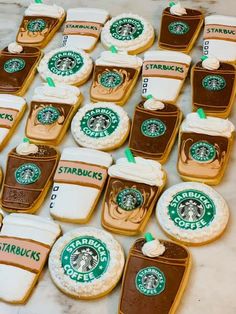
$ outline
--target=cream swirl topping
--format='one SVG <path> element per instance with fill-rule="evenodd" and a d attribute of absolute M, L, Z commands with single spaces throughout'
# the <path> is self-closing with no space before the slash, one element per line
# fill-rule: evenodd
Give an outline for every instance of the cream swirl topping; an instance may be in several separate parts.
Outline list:
<path fill-rule="evenodd" d="M 22 155 L 36 154 L 38 151 L 38 146 L 34 144 L 30 144 L 30 142 L 29 141 L 25 141 L 21 143 L 16 147 L 16 150 L 17 154 Z"/>
<path fill-rule="evenodd" d="M 170 7 L 170 12 L 172 15 L 181 16 L 187 14 L 186 10 L 185 8 L 181 6 L 180 2 L 179 2 L 175 4 Z"/>
<path fill-rule="evenodd" d="M 142 248 L 142 252 L 145 256 L 152 257 L 157 257 L 161 255 L 165 252 L 165 246 L 163 244 L 162 245 L 158 239 L 153 239 L 155 240 L 145 242 Z"/>
<path fill-rule="evenodd" d="M 23 47 L 17 43 L 15 42 L 13 42 L 9 44 L 8 47 L 8 51 L 11 53 L 21 53 L 23 51 Z"/>
<path fill-rule="evenodd" d="M 144 108 L 148 110 L 160 110 L 164 109 L 165 105 L 160 101 L 159 101 L 154 98 L 149 98 L 151 99 L 147 99 L 144 103 Z"/>
<path fill-rule="evenodd" d="M 48 5 L 41 3 L 33 3 L 29 5 L 30 6 L 26 9 L 25 14 L 27 16 L 44 16 L 58 18 L 62 17 L 64 13 L 65 12 L 63 8 L 54 4 L 52 5 Z"/>
<path fill-rule="evenodd" d="M 142 59 L 134 55 L 128 55 L 127 52 L 123 51 L 115 53 L 114 53 L 110 51 L 104 51 L 103 53 L 102 51 L 100 58 L 96 60 L 96 65 L 115 65 L 127 67 L 132 67 L 136 68 L 141 67 L 143 62 Z"/>
<path fill-rule="evenodd" d="M 218 59 L 217 58 L 212 56 L 213 57 L 208 57 L 204 60 L 202 62 L 202 67 L 209 70 L 216 70 L 220 67 L 220 63 Z"/>

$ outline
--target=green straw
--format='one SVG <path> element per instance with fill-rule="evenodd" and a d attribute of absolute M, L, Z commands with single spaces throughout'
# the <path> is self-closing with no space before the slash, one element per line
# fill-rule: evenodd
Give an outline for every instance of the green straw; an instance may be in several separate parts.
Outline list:
<path fill-rule="evenodd" d="M 26 142 L 24 143 L 29 142 L 30 142 L 30 141 L 26 136 L 23 140 L 23 142 Z"/>
<path fill-rule="evenodd" d="M 117 53 L 118 52 L 117 48 L 113 45 L 110 47 L 110 51 L 113 53 Z"/>
<path fill-rule="evenodd" d="M 39 3 L 37 4 L 43 3 L 42 0 L 35 0 L 35 3 Z"/>
<path fill-rule="evenodd" d="M 51 77 L 47 77 L 46 79 L 49 86 L 51 87 L 55 87 L 55 84 L 52 78 Z"/>
<path fill-rule="evenodd" d="M 135 160 L 135 159 L 130 149 L 128 147 L 127 149 L 126 147 L 125 152 L 126 157 L 130 163 L 136 163 Z"/>
<path fill-rule="evenodd" d="M 149 242 L 154 240 L 155 239 L 152 235 L 152 234 L 148 232 L 149 233 L 145 233 L 145 238 L 146 242 Z"/>
<path fill-rule="evenodd" d="M 206 115 L 203 109 L 201 108 L 200 107 L 197 111 L 198 115 L 199 115 L 200 119 L 206 119 Z"/>
<path fill-rule="evenodd" d="M 208 60 L 208 56 L 203 55 L 201 58 L 202 61 L 206 60 L 207 58 Z"/>
<path fill-rule="evenodd" d="M 148 99 L 152 99 L 154 97 L 150 94 L 145 97 Z"/>
<path fill-rule="evenodd" d="M 169 3 L 170 8 L 171 7 L 175 5 L 176 3 L 172 1 L 172 2 Z"/>

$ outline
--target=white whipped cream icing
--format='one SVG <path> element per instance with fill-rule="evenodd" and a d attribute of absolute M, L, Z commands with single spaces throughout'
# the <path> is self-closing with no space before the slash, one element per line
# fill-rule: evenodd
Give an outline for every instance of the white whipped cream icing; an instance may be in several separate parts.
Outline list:
<path fill-rule="evenodd" d="M 142 59 L 134 55 L 128 55 L 127 52 L 123 51 L 115 53 L 113 53 L 110 51 L 104 51 L 103 53 L 102 51 L 100 58 L 96 60 L 96 65 L 115 65 L 125 67 L 132 67 L 137 68 L 141 67 L 143 62 Z"/>
<path fill-rule="evenodd" d="M 152 257 L 157 257 L 161 255 L 165 252 L 165 246 L 163 244 L 162 245 L 158 239 L 153 239 L 155 240 L 145 242 L 142 248 L 142 252 L 145 256 Z"/>
<path fill-rule="evenodd" d="M 164 109 L 165 106 L 164 103 L 161 102 L 154 98 L 149 98 L 151 99 L 147 99 L 144 103 L 144 108 L 148 110 L 160 110 Z"/>
<path fill-rule="evenodd" d="M 181 131 L 184 132 L 190 132 L 206 134 L 216 136 L 223 136 L 228 138 L 231 137 L 232 133 L 235 129 L 235 126 L 228 119 L 224 119 L 215 117 L 208 117 L 205 119 L 201 119 L 198 114 L 199 113 L 191 113 L 186 116 L 186 117 L 181 126 Z"/>
<path fill-rule="evenodd" d="M 147 184 L 153 186 L 159 186 L 163 185 L 163 181 L 164 173 L 161 164 L 156 161 L 152 160 L 145 159 L 140 157 L 135 157 L 135 163 L 130 162 L 125 158 L 121 158 L 117 160 L 116 164 L 111 166 L 108 170 L 109 175 L 112 177 L 122 178 L 128 180 L 134 181 L 135 182 Z"/>
<path fill-rule="evenodd" d="M 38 146 L 34 144 L 30 144 L 30 142 L 22 142 L 24 143 L 20 143 L 16 148 L 16 150 L 17 154 L 21 155 L 25 155 L 34 154 L 38 152 Z"/>
<path fill-rule="evenodd" d="M 185 14 L 187 14 L 186 10 L 185 8 L 181 6 L 180 2 L 177 3 L 170 7 L 170 12 L 172 15 L 181 16 Z"/>
<path fill-rule="evenodd" d="M 211 56 L 202 61 L 202 67 L 209 70 L 216 70 L 220 67 L 220 63 L 218 59 L 215 57 Z"/>
<path fill-rule="evenodd" d="M 59 18 L 63 16 L 65 11 L 64 10 L 63 8 L 54 4 L 52 5 L 48 5 L 41 3 L 33 3 L 29 5 L 30 6 L 26 9 L 25 14 L 27 16 L 45 16 L 50 17 Z"/>
<path fill-rule="evenodd" d="M 23 51 L 23 47 L 17 43 L 15 42 L 13 42 L 9 44 L 8 47 L 8 51 L 11 53 L 21 53 Z"/>

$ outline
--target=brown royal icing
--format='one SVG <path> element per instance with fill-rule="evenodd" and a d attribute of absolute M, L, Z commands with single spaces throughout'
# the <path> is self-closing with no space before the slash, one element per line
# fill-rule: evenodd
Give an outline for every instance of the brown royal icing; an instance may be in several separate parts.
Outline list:
<path fill-rule="evenodd" d="M 8 52 L 8 48 L 6 48 L 0 52 L 0 93 L 17 93 L 21 89 L 29 75 L 35 71 L 38 62 L 41 56 L 41 53 L 39 49 L 35 47 L 28 47 L 24 46 L 22 53 L 12 53 Z"/>
<path fill-rule="evenodd" d="M 34 154 L 30 154 L 26 156 L 20 155 L 16 153 L 16 149 L 14 149 L 9 153 L 8 158 L 5 180 L 3 185 L 2 200 L 1 200 L 3 208 L 7 210 L 22 211 L 30 210 L 34 205 L 38 199 L 48 183 L 52 178 L 57 165 L 58 153 L 54 148 L 42 145 L 38 145 L 38 152 Z"/>
<path fill-rule="evenodd" d="M 173 49 L 179 51 L 186 50 L 189 46 L 191 42 L 202 22 L 203 16 L 201 12 L 197 10 L 186 9 L 187 14 L 181 16 L 177 16 L 170 13 L 170 7 L 164 9 L 162 16 L 161 29 L 159 40 L 160 47 L 167 49 Z"/>
<path fill-rule="evenodd" d="M 145 240 L 143 239 L 138 239 L 134 244 L 130 251 L 126 265 L 125 274 L 123 278 L 122 290 L 119 313 L 122 314 L 166 314 L 170 313 L 172 307 L 176 300 L 177 295 L 185 278 L 188 274 L 187 270 L 190 266 L 190 257 L 188 251 L 182 246 L 179 244 L 163 240 L 159 242 L 165 246 L 165 252 L 160 256 L 151 258 L 143 255 L 142 250 Z M 147 276 L 143 275 L 143 281 L 140 286 L 141 274 L 138 277 L 138 273 L 144 269 L 150 270 L 150 268 L 158 269 L 159 278 L 155 277 L 155 275 L 147 281 Z M 145 294 L 145 287 L 148 287 L 149 292 L 152 292 L 149 295 Z M 159 281 L 155 281 L 156 278 Z"/>

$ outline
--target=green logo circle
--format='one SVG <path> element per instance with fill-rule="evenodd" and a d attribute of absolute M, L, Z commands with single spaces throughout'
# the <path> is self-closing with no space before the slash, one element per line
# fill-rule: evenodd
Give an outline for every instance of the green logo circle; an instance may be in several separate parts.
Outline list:
<path fill-rule="evenodd" d="M 144 26 L 141 21 L 133 18 L 121 18 L 112 23 L 110 27 L 110 32 L 113 38 L 117 39 L 118 40 L 133 40 L 140 36 L 143 32 L 144 30 Z"/>
<path fill-rule="evenodd" d="M 170 33 L 177 35 L 182 35 L 186 34 L 189 30 L 190 28 L 188 24 L 184 22 L 180 21 L 175 21 L 177 22 L 173 22 L 169 24 L 168 29 Z"/>
<path fill-rule="evenodd" d="M 148 137 L 158 137 L 164 134 L 166 130 L 166 126 L 161 120 L 157 119 L 148 119 L 143 122 L 141 126 L 141 130 L 142 134 Z"/>
<path fill-rule="evenodd" d="M 166 283 L 166 279 L 164 274 L 159 268 L 152 266 L 153 267 L 149 267 L 141 269 L 137 274 L 135 280 L 136 289 L 142 294 L 146 295 L 147 296 L 153 296 L 158 295 L 164 291 Z"/>
<path fill-rule="evenodd" d="M 216 153 L 215 146 L 207 142 L 197 141 L 199 142 L 194 143 L 190 148 L 190 154 L 191 158 L 199 162 L 205 163 L 210 162 L 215 159 Z"/>
<path fill-rule="evenodd" d="M 110 89 L 116 88 L 117 87 L 121 84 L 123 80 L 122 76 L 118 73 L 114 71 L 110 71 L 108 72 L 106 71 L 101 74 L 100 80 L 100 84 L 104 87 Z"/>
<path fill-rule="evenodd" d="M 126 211 L 131 211 L 139 207 L 143 204 L 143 197 L 140 191 L 136 189 L 128 188 L 119 192 L 117 196 L 116 201 L 120 208 L 121 208 Z"/>
<path fill-rule="evenodd" d="M 50 106 L 49 106 L 40 110 L 37 114 L 37 118 L 40 123 L 44 125 L 48 125 L 52 124 L 57 121 L 60 115 L 60 113 L 57 108 Z"/>
<path fill-rule="evenodd" d="M 210 91 L 219 91 L 225 88 L 226 84 L 225 78 L 219 75 L 207 75 L 202 81 L 202 86 L 206 89 Z"/>
<path fill-rule="evenodd" d="M 73 280 L 83 283 L 90 282 L 101 277 L 106 271 L 108 267 L 110 260 L 110 254 L 105 244 L 100 240 L 92 236 L 82 236 L 72 240 L 64 249 L 61 255 L 61 263 L 65 273 L 67 275 Z"/>
<path fill-rule="evenodd" d="M 83 58 L 80 53 L 72 51 L 60 51 L 62 52 L 58 52 L 51 57 L 48 63 L 48 67 L 51 72 L 58 75 L 63 76 L 69 76 L 74 74 L 79 71 L 84 64 L 84 62 Z"/>
<path fill-rule="evenodd" d="M 95 138 L 100 138 L 108 136 L 112 134 L 117 128 L 120 120 L 118 114 L 109 108 L 96 108 L 94 109 L 86 112 L 86 113 L 81 120 L 80 127 L 84 134 L 90 137 Z"/>
<path fill-rule="evenodd" d="M 209 225 L 214 218 L 215 214 L 215 205 L 211 198 L 203 192 L 195 190 L 188 189 L 178 193 L 174 195 L 168 207 L 169 215 L 171 219 L 176 225 L 182 229 L 189 229 L 193 230 L 203 228 Z"/>
<path fill-rule="evenodd" d="M 4 63 L 4 70 L 8 73 L 13 73 L 21 71 L 23 68 L 24 70 L 25 65 L 25 61 L 21 58 L 14 58 L 10 59 Z"/>
<path fill-rule="evenodd" d="M 47 24 L 46 23 L 43 19 L 37 19 L 33 20 L 30 20 L 27 25 L 27 30 L 31 32 L 40 32 L 45 29 Z"/>
<path fill-rule="evenodd" d="M 15 178 L 18 183 L 22 185 L 28 185 L 37 182 L 41 174 L 41 172 L 40 168 L 36 165 L 32 163 L 26 163 L 22 165 L 15 171 Z"/>

